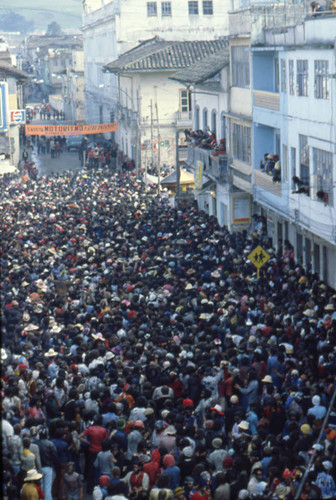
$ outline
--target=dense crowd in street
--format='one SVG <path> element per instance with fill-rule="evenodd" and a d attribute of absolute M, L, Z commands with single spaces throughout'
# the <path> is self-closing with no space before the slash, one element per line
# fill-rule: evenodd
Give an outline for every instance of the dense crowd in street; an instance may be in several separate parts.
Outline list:
<path fill-rule="evenodd" d="M 3 498 L 10 500 L 65 500 L 174 499 L 180 500 L 305 499 L 336 498 L 335 474 L 336 412 L 334 400 L 336 366 L 336 295 L 317 276 L 297 265 L 289 241 L 276 253 L 261 225 L 254 233 L 230 233 L 213 218 L 195 208 L 172 208 L 156 195 L 156 188 L 143 184 L 133 173 L 87 172 L 41 177 L 1 178 L 1 269 L 2 337 L 1 360 Z M 259 244 L 272 256 L 260 271 L 260 279 L 247 255 Z"/>

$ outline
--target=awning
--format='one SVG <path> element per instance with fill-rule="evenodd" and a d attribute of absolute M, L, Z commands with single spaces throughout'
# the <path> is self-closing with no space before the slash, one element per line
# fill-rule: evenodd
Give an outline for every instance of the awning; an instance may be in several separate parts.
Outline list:
<path fill-rule="evenodd" d="M 212 180 L 208 180 L 202 187 L 200 190 L 197 190 L 196 194 L 199 195 L 203 194 L 207 194 L 207 192 L 212 191 L 216 186 L 216 182 L 215 182 Z"/>
<path fill-rule="evenodd" d="M 15 166 L 6 164 L 2 166 L 0 161 L 0 175 L 2 175 L 10 173 L 18 173 L 18 170 Z"/>

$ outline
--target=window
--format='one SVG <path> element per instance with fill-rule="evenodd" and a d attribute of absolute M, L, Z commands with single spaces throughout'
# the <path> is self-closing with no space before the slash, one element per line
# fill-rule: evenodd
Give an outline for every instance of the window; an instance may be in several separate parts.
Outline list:
<path fill-rule="evenodd" d="M 309 174 L 310 176 L 309 167 L 309 154 L 308 137 L 303 135 L 299 135 L 300 160 L 300 179 L 304 184 L 308 186 L 309 184 Z"/>
<path fill-rule="evenodd" d="M 162 17 L 171 17 L 172 15 L 171 2 L 162 2 L 161 5 L 161 11 Z"/>
<path fill-rule="evenodd" d="M 217 136 L 217 115 L 216 111 L 212 111 L 211 116 L 211 132 Z"/>
<path fill-rule="evenodd" d="M 297 95 L 300 96 L 308 96 L 308 61 L 306 60 L 297 60 Z"/>
<path fill-rule="evenodd" d="M 287 86 L 286 65 L 286 61 L 285 59 L 281 59 L 281 91 L 285 93 L 287 92 Z"/>
<path fill-rule="evenodd" d="M 150 17 L 156 17 L 157 15 L 157 3 L 155 2 L 147 2 L 147 16 Z"/>
<path fill-rule="evenodd" d="M 190 92 L 187 91 L 189 90 L 180 90 L 180 111 L 183 113 L 188 113 L 191 109 L 191 96 Z"/>
<path fill-rule="evenodd" d="M 296 148 L 292 147 L 291 148 L 291 172 L 292 188 L 296 187 L 295 186 L 293 180 L 292 180 L 295 175 L 296 177 Z"/>
<path fill-rule="evenodd" d="M 213 15 L 213 4 L 212 0 L 203 0 L 203 14 L 206 15 Z"/>
<path fill-rule="evenodd" d="M 233 157 L 246 163 L 251 164 L 251 131 L 250 127 L 247 127 L 236 124 L 233 123 L 232 134 Z"/>
<path fill-rule="evenodd" d="M 203 111 L 203 131 L 206 132 L 208 131 L 208 112 L 206 108 L 204 108 Z"/>
<path fill-rule="evenodd" d="M 249 53 L 246 46 L 238 46 L 236 47 L 232 47 L 232 80 L 233 86 L 244 88 L 249 87 L 250 83 Z"/>
<path fill-rule="evenodd" d="M 199 130 L 200 128 L 200 111 L 199 106 L 197 106 L 195 112 L 195 130 Z"/>
<path fill-rule="evenodd" d="M 189 15 L 198 15 L 199 13 L 198 5 L 198 1 L 189 1 L 188 3 Z"/>
<path fill-rule="evenodd" d="M 314 70 L 315 75 L 314 84 L 314 94 L 315 98 L 320 99 L 329 99 L 329 82 L 328 77 L 329 65 L 327 60 L 316 60 L 314 63 Z"/>
<path fill-rule="evenodd" d="M 223 114 L 221 117 L 221 139 L 226 139 L 226 118 Z"/>
<path fill-rule="evenodd" d="M 290 95 L 294 95 L 294 62 L 293 60 L 289 60 L 289 93 Z"/>
<path fill-rule="evenodd" d="M 280 79 L 279 70 L 279 60 L 277 57 L 275 60 L 275 79 L 275 92 L 279 92 L 279 77 Z"/>
<path fill-rule="evenodd" d="M 281 166 L 282 176 L 283 181 L 287 183 L 288 181 L 288 149 L 287 145 L 283 145 L 283 152 L 281 160 Z"/>
<path fill-rule="evenodd" d="M 324 202 L 326 204 L 333 206 L 333 176 L 332 153 L 322 150 L 313 147 L 313 162 L 314 174 L 316 177 L 316 185 L 313 187 L 317 189 L 316 190 L 317 198 Z"/>

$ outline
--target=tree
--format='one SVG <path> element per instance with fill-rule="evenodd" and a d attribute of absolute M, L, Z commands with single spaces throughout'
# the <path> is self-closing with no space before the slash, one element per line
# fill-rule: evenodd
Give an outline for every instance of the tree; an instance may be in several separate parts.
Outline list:
<path fill-rule="evenodd" d="M 33 31 L 34 27 L 34 21 L 30 20 L 29 21 L 24 17 L 18 14 L 11 10 L 0 14 L 0 25 L 2 30 L 6 32 L 15 32 L 26 33 L 29 31 Z"/>
<path fill-rule="evenodd" d="M 62 34 L 62 30 L 60 25 L 55 21 L 53 21 L 48 25 L 46 35 L 49 36 L 59 36 Z"/>

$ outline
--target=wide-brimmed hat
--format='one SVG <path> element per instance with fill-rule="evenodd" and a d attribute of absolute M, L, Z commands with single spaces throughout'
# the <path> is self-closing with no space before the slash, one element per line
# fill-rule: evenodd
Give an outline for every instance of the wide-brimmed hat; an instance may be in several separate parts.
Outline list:
<path fill-rule="evenodd" d="M 28 326 L 24 328 L 24 330 L 30 332 L 30 331 L 34 331 L 39 330 L 39 327 L 38 326 L 33 324 L 28 324 L 30 325 L 26 325 Z"/>
<path fill-rule="evenodd" d="M 94 333 L 90 335 L 96 340 L 106 341 L 105 340 L 105 339 L 102 334 L 103 333 L 97 332 L 99 333 L 95 334 Z"/>
<path fill-rule="evenodd" d="M 62 331 L 62 327 L 56 324 L 54 324 L 51 329 L 50 332 L 53 333 L 60 333 Z"/>
<path fill-rule="evenodd" d="M 112 359 L 116 356 L 115 355 L 113 352 L 109 351 L 107 352 L 106 352 L 105 356 L 105 360 L 107 361 Z"/>
<path fill-rule="evenodd" d="M 249 422 L 242 420 L 244 421 L 242 421 L 238 424 L 238 428 L 242 430 L 246 430 L 245 431 L 249 430 Z"/>
<path fill-rule="evenodd" d="M 284 486 L 286 485 L 279 484 L 276 488 L 276 493 L 279 499 L 285 499 L 290 491 L 290 487 Z"/>
<path fill-rule="evenodd" d="M 30 469 L 32 470 L 27 471 L 26 476 L 24 480 L 25 482 L 28 481 L 36 481 L 42 478 L 44 476 L 35 469 Z"/>
<path fill-rule="evenodd" d="M 221 438 L 217 437 L 212 440 L 212 444 L 213 448 L 218 449 L 220 449 L 222 446 L 223 442 Z"/>
<path fill-rule="evenodd" d="M 49 357 L 53 357 L 58 355 L 58 353 L 52 348 L 50 348 L 44 355 L 44 356 Z"/>
<path fill-rule="evenodd" d="M 315 315 L 315 311 L 312 309 L 307 309 L 303 312 L 303 316 L 304 315 L 307 317 L 314 317 Z"/>

